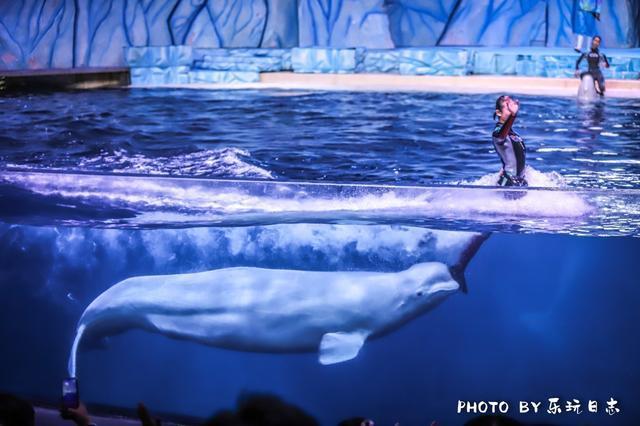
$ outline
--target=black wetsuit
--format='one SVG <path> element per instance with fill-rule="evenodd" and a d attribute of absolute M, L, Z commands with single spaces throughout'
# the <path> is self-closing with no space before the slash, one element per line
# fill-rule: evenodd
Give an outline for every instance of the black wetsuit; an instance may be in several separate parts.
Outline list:
<path fill-rule="evenodd" d="M 598 81 L 599 91 L 600 94 L 604 94 L 605 88 L 605 81 L 599 66 L 600 61 L 603 60 L 608 68 L 609 67 L 609 63 L 607 58 L 604 54 L 600 54 L 599 49 L 591 49 L 590 53 L 582 53 L 576 63 L 575 69 L 578 70 L 580 62 L 586 57 L 588 64 L 588 71 L 584 72 L 580 74 L 580 78 L 584 77 L 585 74 L 591 74 L 594 79 Z"/>
<path fill-rule="evenodd" d="M 497 184 L 500 186 L 527 186 L 527 182 L 524 175 L 526 160 L 526 148 L 523 140 L 511 127 L 515 119 L 515 115 L 511 115 L 504 123 L 497 122 L 492 134 L 492 142 L 502 162 L 502 169 L 500 178 Z"/>

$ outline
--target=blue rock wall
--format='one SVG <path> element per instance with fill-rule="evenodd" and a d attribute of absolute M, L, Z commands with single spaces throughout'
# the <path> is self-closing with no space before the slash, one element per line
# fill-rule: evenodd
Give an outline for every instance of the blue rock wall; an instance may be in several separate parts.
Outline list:
<path fill-rule="evenodd" d="M 469 45 L 492 46 L 520 46 L 545 45 L 545 36 L 546 22 L 545 15 L 548 3 L 545 1 L 531 0 L 512 1 L 504 0 L 500 1 L 486 0 L 462 0 L 450 20 L 449 25 L 441 36 L 440 45 Z"/>
<path fill-rule="evenodd" d="M 437 46 L 440 42 L 443 34 L 448 32 L 449 22 L 460 6 L 461 0 L 443 0 L 439 1 L 423 0 L 386 0 L 385 4 L 389 15 L 390 29 L 395 46 L 402 47 Z"/>
<path fill-rule="evenodd" d="M 630 0 L 630 14 L 629 19 L 631 23 L 630 36 L 630 46 L 640 46 L 640 0 Z"/>
<path fill-rule="evenodd" d="M 596 23 L 597 32 L 603 37 L 602 48 L 631 47 L 639 47 L 638 40 L 635 34 L 640 26 L 640 22 L 637 18 L 640 11 L 640 2 L 633 0 L 602 0 L 601 21 Z M 575 42 L 575 37 L 572 30 L 572 16 L 575 0 L 548 0 L 547 46 L 572 46 Z M 632 17 L 635 12 L 636 18 Z"/>
<path fill-rule="evenodd" d="M 390 28 L 388 16 L 382 0 L 360 0 L 356 1 L 342 0 L 300 0 L 298 12 L 299 42 L 299 47 L 333 47 L 337 48 L 350 47 L 389 48 L 395 47 L 390 32 Z"/>
<path fill-rule="evenodd" d="M 238 0 L 0 0 L 0 69 L 57 68 L 125 65 L 123 46 L 146 46 L 186 45 L 198 48 L 278 48 L 307 47 L 340 48 L 365 47 L 371 49 L 441 46 L 520 46 L 571 47 L 574 41 L 571 18 L 575 0 Z M 602 19 L 596 26 L 603 37 L 603 48 L 640 46 L 640 0 L 603 0 Z"/>

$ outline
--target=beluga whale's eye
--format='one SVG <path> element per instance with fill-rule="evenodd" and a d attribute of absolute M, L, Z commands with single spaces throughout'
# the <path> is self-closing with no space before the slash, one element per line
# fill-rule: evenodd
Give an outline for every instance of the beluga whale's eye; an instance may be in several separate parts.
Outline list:
<path fill-rule="evenodd" d="M 418 296 L 422 296 L 423 294 L 423 292 L 421 291 L 417 291 L 416 295 Z"/>

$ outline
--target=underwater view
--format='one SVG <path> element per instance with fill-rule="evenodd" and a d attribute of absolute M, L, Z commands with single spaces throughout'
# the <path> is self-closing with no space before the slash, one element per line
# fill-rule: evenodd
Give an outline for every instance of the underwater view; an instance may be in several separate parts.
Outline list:
<path fill-rule="evenodd" d="M 461 424 L 481 413 L 469 408 L 474 403 L 506 402 L 507 415 L 529 423 L 631 425 L 640 422 L 640 334 L 640 287 L 640 100 L 607 98 L 587 105 L 570 98 L 522 96 L 516 129 L 526 142 L 528 188 L 496 187 L 501 163 L 491 142 L 495 96 L 420 93 L 142 89 L 5 95 L 0 102 L 0 252 L 0 388 L 46 404 L 57 404 L 62 378 L 77 376 L 84 402 L 130 410 L 141 400 L 156 412 L 202 419 L 231 406 L 245 392 L 271 393 L 304 409 L 324 426 L 361 414 L 381 425 Z"/>

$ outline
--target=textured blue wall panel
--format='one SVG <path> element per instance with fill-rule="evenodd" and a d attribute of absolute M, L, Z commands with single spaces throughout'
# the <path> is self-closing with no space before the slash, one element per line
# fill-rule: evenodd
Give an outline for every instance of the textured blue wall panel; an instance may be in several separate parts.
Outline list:
<path fill-rule="evenodd" d="M 265 48 L 193 48 L 193 65 L 195 68 L 242 71 L 275 71 L 292 70 L 291 57 L 291 49 Z"/>
<path fill-rule="evenodd" d="M 108 64 L 122 65 L 124 61 L 122 48 L 118 48 L 126 45 L 125 26 L 121 24 L 124 12 L 125 0 L 87 0 L 77 2 L 76 33 L 76 40 L 74 52 L 74 66 L 82 67 L 95 66 L 104 66 Z"/>
<path fill-rule="evenodd" d="M 386 0 L 385 4 L 388 12 L 392 39 L 397 47 L 409 47 L 432 46 L 438 45 L 443 34 L 447 32 L 447 24 L 453 16 L 461 2 L 457 0 Z"/>
<path fill-rule="evenodd" d="M 637 16 L 640 3 L 627 0 L 606 0 L 602 1 L 601 21 L 596 23 L 596 29 L 603 39 L 602 48 L 632 47 L 639 46 L 634 34 L 640 26 L 640 22 L 633 15 L 635 10 Z M 575 0 L 548 0 L 549 4 L 548 46 L 564 46 L 569 47 L 575 45 L 575 36 L 572 30 L 572 16 Z"/>
<path fill-rule="evenodd" d="M 190 83 L 195 84 L 201 83 L 208 84 L 235 83 L 244 83 L 259 82 L 259 74 L 255 72 L 229 71 L 194 70 L 189 73 Z"/>
<path fill-rule="evenodd" d="M 188 67 L 171 67 L 167 68 L 157 67 L 147 67 L 143 68 L 131 68 L 131 83 L 135 86 L 156 86 L 186 84 L 208 84 L 231 83 L 240 83 L 255 82 L 259 81 L 259 74 L 255 72 L 225 71 L 199 70 L 192 70 Z"/>
<path fill-rule="evenodd" d="M 454 49 L 450 48 L 444 49 L 437 48 L 423 49 L 414 48 L 412 49 L 401 49 L 397 57 L 398 63 L 398 69 L 401 74 L 416 75 L 465 75 L 469 73 L 468 63 L 470 58 L 469 52 L 463 49 Z"/>
<path fill-rule="evenodd" d="M 152 86 L 176 84 L 188 84 L 190 76 L 189 67 L 182 66 L 180 67 L 157 67 L 131 68 L 131 84 L 137 86 Z"/>
<path fill-rule="evenodd" d="M 142 46 L 189 45 L 195 47 L 241 47 L 245 48 L 272 47 L 365 47 L 373 49 L 387 49 L 397 47 L 458 46 L 523 46 L 572 47 L 575 41 L 571 23 L 574 0 L 0 0 L 0 69 L 84 67 L 89 66 L 121 66 L 125 64 L 123 46 Z M 638 46 L 640 39 L 640 0 L 603 0 L 601 20 L 596 26 L 603 39 L 603 49 Z M 367 69 L 388 68 L 372 56 L 370 62 L 361 66 Z"/>
<path fill-rule="evenodd" d="M 536 58 L 536 62 L 541 64 L 544 70 L 543 76 L 550 77 L 559 77 L 570 78 L 574 76 L 574 70 L 576 57 L 572 55 L 543 55 L 543 56 Z"/>
<path fill-rule="evenodd" d="M 544 45 L 545 37 L 545 22 L 546 2 L 537 0 L 523 0 L 519 1 L 505 0 L 498 1 L 488 0 L 462 0 L 459 5 L 449 24 L 447 31 L 442 36 L 440 45 L 502 46 L 521 46 Z"/>
<path fill-rule="evenodd" d="M 386 0 L 392 37 L 396 47 L 411 46 L 450 45 L 473 46 L 572 46 L 575 40 L 572 29 L 572 13 L 575 0 L 503 0 L 499 1 L 491 0 Z M 600 22 L 596 26 L 599 33 L 607 40 L 606 47 L 629 47 L 637 45 L 638 11 L 638 2 L 623 0 L 604 0 Z"/>
<path fill-rule="evenodd" d="M 356 71 L 356 49 L 338 49 L 308 48 L 294 48 L 292 51 L 291 59 L 294 72 L 307 73 L 351 73 Z"/>
<path fill-rule="evenodd" d="M 134 47 L 126 49 L 125 55 L 127 64 L 131 67 L 169 67 L 184 66 L 191 67 L 193 60 L 193 50 L 191 46 L 164 46 L 160 47 Z"/>
<path fill-rule="evenodd" d="M 259 47 L 278 48 L 282 47 L 289 48 L 298 46 L 298 17 L 297 0 L 269 0 L 268 5 L 268 16 L 264 36 Z"/>
<path fill-rule="evenodd" d="M 203 69 L 229 71 L 227 70 L 238 71 L 265 72 L 282 71 L 282 59 L 275 57 L 257 57 L 235 56 L 224 57 L 218 56 L 212 57 L 205 57 L 202 61 L 198 61 L 194 64 L 194 68 Z"/>
<path fill-rule="evenodd" d="M 184 44 L 202 47 L 292 47 L 297 46 L 298 36 L 296 0 L 198 0 L 177 2 L 168 17 L 171 44 Z"/>
<path fill-rule="evenodd" d="M 11 0 L 0 0 L 0 68 L 7 69 L 102 66 L 121 66 L 125 64 L 123 47 L 130 46 L 190 45 L 196 47 L 295 47 L 298 43 L 297 13 L 296 0 Z"/>
<path fill-rule="evenodd" d="M 640 49 L 629 50 L 615 49 L 609 52 L 607 56 L 608 56 L 610 64 L 610 68 L 605 68 L 603 71 L 605 78 L 628 79 L 640 79 Z M 583 60 L 581 68 L 586 70 L 586 65 Z"/>
<path fill-rule="evenodd" d="M 300 47 L 350 47 L 389 48 L 394 47 L 390 32 L 388 16 L 382 0 L 299 0 L 298 21 Z"/>
<path fill-rule="evenodd" d="M 73 38 L 74 6 L 73 0 L 51 0 L 46 3 L 42 0 L 18 0 L 14 1 L 0 1 L 0 68 L 9 69 L 41 68 L 56 67 L 72 67 Z"/>
<path fill-rule="evenodd" d="M 596 23 L 597 32 L 603 37 L 603 41 L 602 45 L 604 48 L 611 47 L 620 47 L 633 46 L 633 34 L 636 27 L 640 26 L 640 22 L 632 18 L 631 2 L 627 0 L 604 0 L 602 6 L 601 21 Z"/>
<path fill-rule="evenodd" d="M 172 38 L 174 44 L 185 44 L 200 47 L 242 47 L 259 46 L 263 38 L 266 25 L 267 1 L 241 0 L 218 0 L 214 1 L 198 0 L 191 1 L 180 1 L 169 19 Z"/>
<path fill-rule="evenodd" d="M 399 73 L 399 63 L 398 59 L 399 51 L 398 49 L 390 49 L 382 50 L 374 49 L 370 50 L 368 48 L 364 54 L 357 55 L 357 72 L 374 73 Z"/>
<path fill-rule="evenodd" d="M 570 50 L 561 48 L 530 48 L 526 49 L 506 48 L 499 49 L 479 48 L 473 52 L 471 71 L 475 74 L 494 75 L 514 75 L 548 77 L 573 77 L 575 64 L 579 56 Z M 606 78 L 627 79 L 637 79 L 640 75 L 640 49 L 612 49 L 606 53 L 612 66 L 608 69 L 603 68 L 603 73 Z M 586 61 L 582 60 L 581 69 L 586 70 Z"/>

